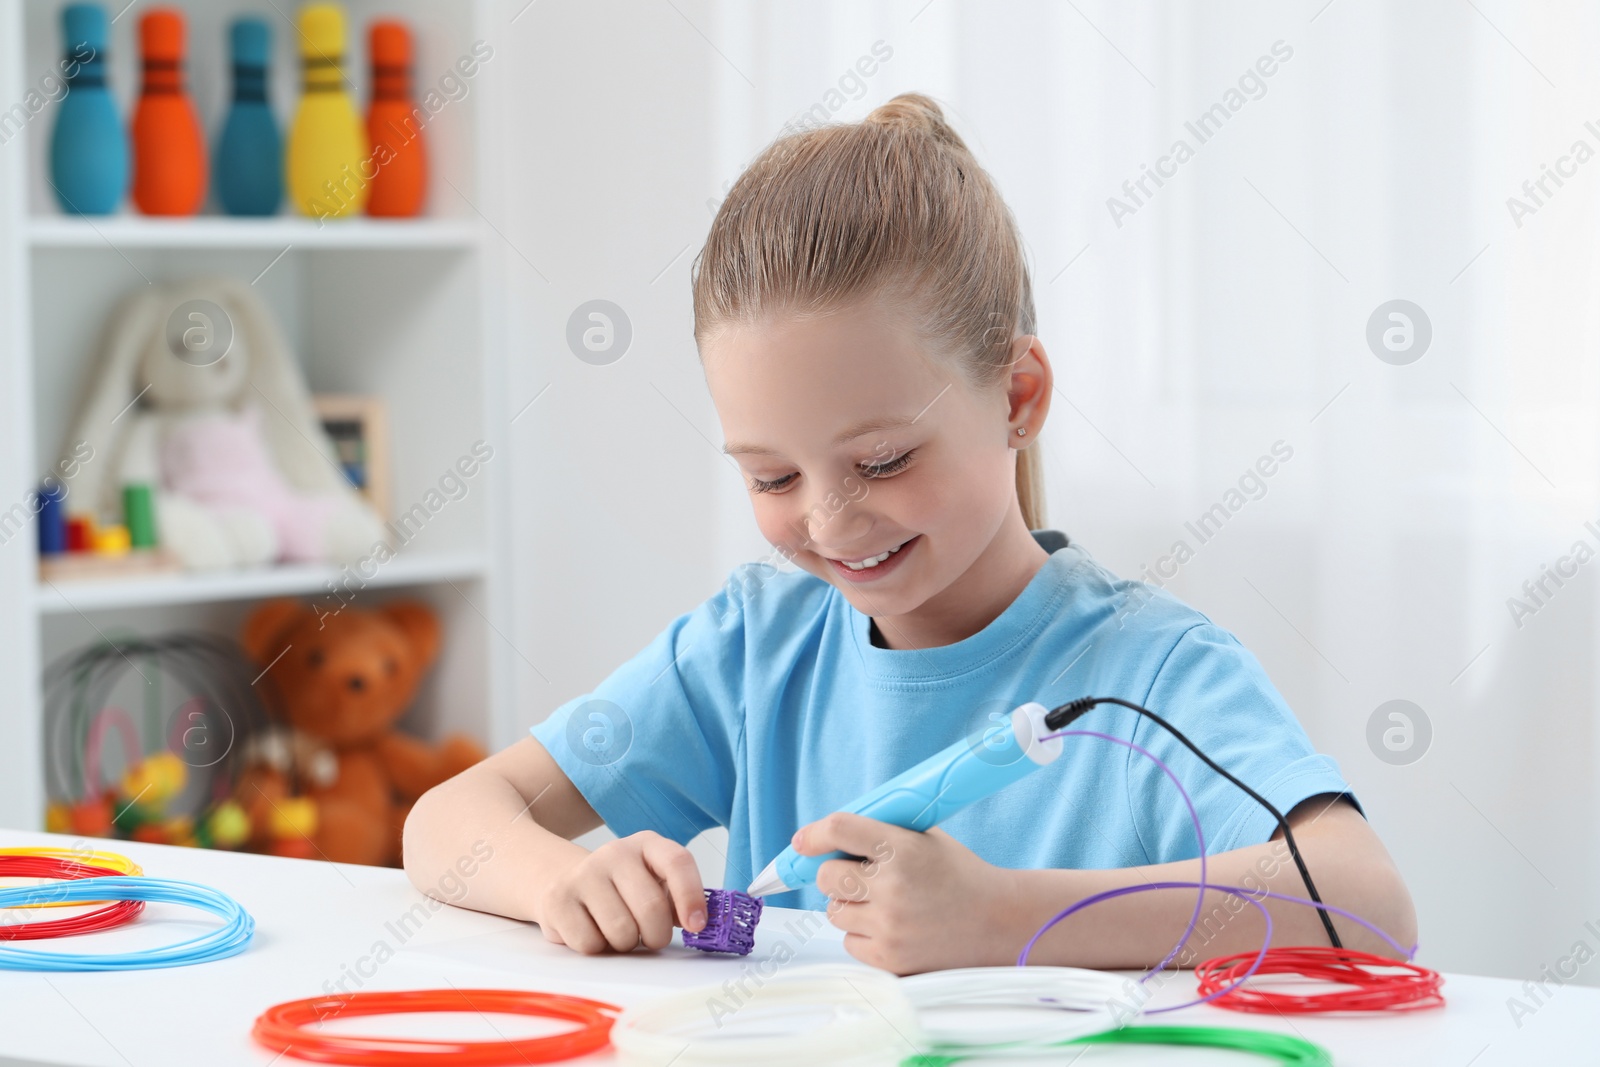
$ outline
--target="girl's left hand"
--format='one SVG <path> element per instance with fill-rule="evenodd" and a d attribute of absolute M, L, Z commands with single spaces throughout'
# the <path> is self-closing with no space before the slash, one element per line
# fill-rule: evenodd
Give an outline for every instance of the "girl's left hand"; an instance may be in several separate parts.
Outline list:
<path fill-rule="evenodd" d="M 802 855 L 816 855 L 838 850 L 864 859 L 830 859 L 819 868 L 816 887 L 831 898 L 827 910 L 830 923 L 845 932 L 845 950 L 861 962 L 901 975 L 945 968 L 1012 964 L 1021 945 L 1012 945 L 1009 927 L 1015 924 L 1017 892 L 1013 871 L 990 865 L 938 827 L 923 832 L 909 830 L 858 815 L 836 812 L 799 829 L 791 842 Z"/>

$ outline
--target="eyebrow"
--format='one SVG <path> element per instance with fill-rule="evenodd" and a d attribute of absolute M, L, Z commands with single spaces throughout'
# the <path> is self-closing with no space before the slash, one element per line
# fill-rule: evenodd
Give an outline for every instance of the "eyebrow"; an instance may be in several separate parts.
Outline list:
<path fill-rule="evenodd" d="M 833 444 L 839 445 L 877 431 L 902 428 L 917 422 L 916 417 L 895 416 L 870 419 L 848 427 L 835 436 Z M 721 450 L 727 455 L 746 454 L 774 456 L 780 455 L 776 450 L 761 445 L 742 443 L 726 443 Z"/>

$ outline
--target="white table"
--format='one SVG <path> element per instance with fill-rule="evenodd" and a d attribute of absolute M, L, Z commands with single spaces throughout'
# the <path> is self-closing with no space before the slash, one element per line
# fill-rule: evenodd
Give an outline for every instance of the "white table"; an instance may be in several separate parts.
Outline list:
<path fill-rule="evenodd" d="M 738 978 L 773 954 L 780 939 L 795 954 L 789 965 L 851 962 L 834 927 L 805 919 L 816 914 L 772 908 L 763 913 L 755 952 L 747 958 L 711 956 L 676 945 L 659 953 L 586 957 L 546 942 L 535 926 L 444 905 L 430 911 L 401 871 L 124 842 L 98 842 L 42 833 L 0 830 L 0 847 L 91 845 L 131 856 L 149 876 L 203 882 L 238 899 L 257 920 L 255 942 L 240 956 L 199 966 L 125 973 L 0 973 L 0 1067 L 29 1064 L 153 1067 L 273 1063 L 274 1056 L 248 1038 L 253 1020 L 270 1005 L 328 992 L 343 979 L 345 989 L 518 988 L 570 993 L 630 1005 L 674 989 Z M 1206 1024 L 1297 1032 L 1329 1049 L 1340 1065 L 1438 1064 L 1453 1067 L 1600 1062 L 1600 989 L 1564 986 L 1518 1028 L 1507 1009 L 1508 997 L 1524 997 L 1520 981 L 1449 975 L 1446 1008 L 1402 1016 L 1348 1018 L 1264 1017 L 1201 1007 L 1151 1019 L 1171 1024 Z M 350 1021 L 349 1031 L 486 1040 L 553 1032 L 567 1024 L 461 1014 Z M 151 903 L 135 926 L 78 939 L 71 951 L 112 951 L 171 943 L 217 924 L 212 915 L 176 906 Z M 1211 1050 L 1124 1047 L 1094 1049 L 1075 1063 L 1262 1064 L 1260 1058 Z M 1193 977 L 1186 971 L 1166 981 L 1150 1005 L 1174 1004 L 1193 997 Z M 613 1063 L 609 1049 L 574 1063 Z M 68 951 L 65 942 L 18 942 Z M 280 1066 L 304 1062 L 283 1057 Z"/>

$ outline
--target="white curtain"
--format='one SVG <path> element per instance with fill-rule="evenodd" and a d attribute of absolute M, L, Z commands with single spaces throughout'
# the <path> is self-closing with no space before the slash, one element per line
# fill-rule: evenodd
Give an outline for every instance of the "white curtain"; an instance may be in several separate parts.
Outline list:
<path fill-rule="evenodd" d="M 1530 976 L 1570 951 L 1600 907 L 1595 860 L 1595 563 L 1559 562 L 1579 541 L 1599 552 L 1595 192 L 1600 160 L 1577 162 L 1579 140 L 1600 151 L 1596 9 L 1577 4 L 1431 3 L 1180 4 L 960 2 L 755 4 L 726 0 L 703 25 L 711 82 L 713 199 L 785 122 L 819 105 L 848 122 L 901 90 L 937 97 L 1016 212 L 1031 254 L 1041 331 L 1061 388 L 1044 437 L 1051 519 L 1121 575 L 1170 574 L 1169 589 L 1238 635 L 1257 654 L 1320 748 L 1335 755 L 1418 899 L 1424 960 L 1442 968 Z M 736 477 L 719 469 L 716 574 L 765 551 Z M 1368 345 L 1368 319 L 1393 299 L 1421 308 L 1432 334 L 1418 359 L 1419 315 L 1379 322 L 1412 335 L 1410 352 Z M 1547 177 L 1537 205 L 1521 190 L 1545 165 L 1569 174 L 1560 187 Z M 1572 573 L 1561 581 L 1524 594 L 1545 566 Z M 892 50 L 867 77 L 857 61 Z M 1181 540 L 1193 555 L 1162 563 Z"/>

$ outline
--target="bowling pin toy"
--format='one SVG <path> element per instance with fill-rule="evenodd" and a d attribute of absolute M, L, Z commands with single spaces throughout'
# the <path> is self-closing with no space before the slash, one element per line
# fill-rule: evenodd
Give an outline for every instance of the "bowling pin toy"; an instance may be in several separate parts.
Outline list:
<path fill-rule="evenodd" d="M 372 24 L 370 32 L 373 95 L 367 118 L 367 131 L 376 172 L 372 178 L 366 212 L 371 216 L 408 217 L 419 214 L 425 197 L 427 181 L 427 155 L 422 131 L 423 117 L 412 101 L 412 37 L 404 23 L 385 19 Z"/>
<path fill-rule="evenodd" d="M 357 113 L 342 70 L 345 33 L 343 8 L 334 4 L 308 4 L 299 13 L 299 33 L 305 82 L 288 140 L 286 174 L 291 201 L 300 213 L 322 219 L 358 214 L 366 204 L 373 163 L 369 160 L 366 132 Z"/>
<path fill-rule="evenodd" d="M 230 47 L 233 70 L 234 96 L 215 149 L 214 174 L 218 199 L 225 213 L 240 216 L 270 216 L 277 213 L 282 196 L 283 168 L 281 136 L 267 98 L 267 78 L 270 61 L 271 37 L 267 23 L 257 17 L 240 17 L 230 26 Z"/>
<path fill-rule="evenodd" d="M 66 50 L 63 66 L 68 91 L 59 104 L 52 133 L 50 159 L 51 180 L 62 210 L 70 214 L 103 215 L 116 211 L 127 189 L 129 174 L 129 151 L 127 136 L 105 83 L 108 25 L 105 11 L 99 4 L 81 3 L 65 7 L 62 18 Z"/>
<path fill-rule="evenodd" d="M 96 524 L 93 515 L 81 513 L 67 515 L 66 524 L 66 535 L 67 551 L 76 553 L 92 551 Z"/>
<path fill-rule="evenodd" d="M 58 482 L 54 485 L 46 485 L 40 488 L 38 519 L 39 539 L 38 552 L 41 557 L 60 554 L 67 550 L 67 534 L 65 508 L 66 488 Z"/>
<path fill-rule="evenodd" d="M 201 127 L 193 101 L 184 87 L 182 71 L 185 48 L 185 22 L 177 9 L 159 8 L 151 10 L 139 21 L 144 79 L 133 122 L 134 202 L 143 213 L 153 215 L 192 215 L 200 209 L 206 192 L 208 176 L 207 156 Z"/>

